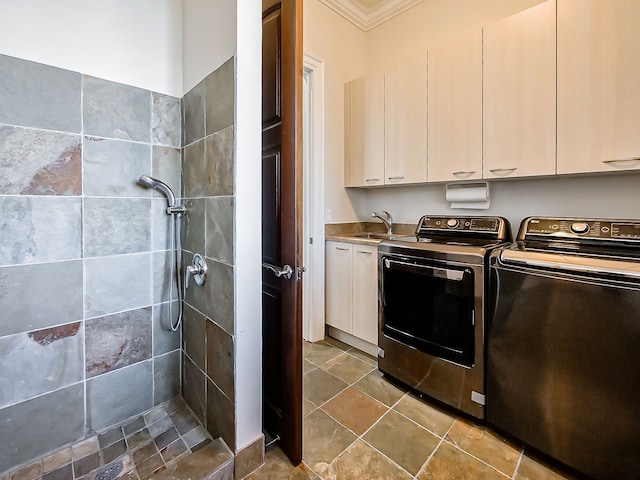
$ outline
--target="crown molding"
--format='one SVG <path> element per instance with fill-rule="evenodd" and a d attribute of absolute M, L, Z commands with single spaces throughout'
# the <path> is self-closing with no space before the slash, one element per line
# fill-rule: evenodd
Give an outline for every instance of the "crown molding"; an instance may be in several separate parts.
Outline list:
<path fill-rule="evenodd" d="M 423 1 L 424 0 L 381 0 L 376 7 L 369 9 L 364 8 L 357 0 L 319 0 L 323 3 L 335 11 L 361 29 L 365 32 L 399 14 Z"/>

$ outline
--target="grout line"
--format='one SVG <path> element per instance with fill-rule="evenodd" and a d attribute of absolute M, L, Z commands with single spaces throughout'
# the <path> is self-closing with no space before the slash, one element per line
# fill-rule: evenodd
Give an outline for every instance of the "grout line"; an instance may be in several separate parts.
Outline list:
<path fill-rule="evenodd" d="M 457 417 L 452 423 L 444 434 L 440 437 L 440 441 L 436 447 L 434 449 L 421 467 L 415 477 L 416 478 L 423 472 L 426 466 L 435 454 L 445 440 L 444 440 L 448 434 L 449 432 L 453 427 L 457 420 Z"/>
<path fill-rule="evenodd" d="M 462 448 L 455 443 L 443 439 L 443 442 L 448 444 L 452 446 L 458 450 L 480 462 L 494 470 L 503 476 L 507 478 L 511 478 L 511 477 L 486 461 L 476 456 Z"/>
<path fill-rule="evenodd" d="M 372 449 L 377 453 L 388 460 L 390 463 L 396 466 L 402 471 L 406 472 L 411 478 L 412 478 L 416 477 L 413 475 L 405 468 L 384 453 L 379 450 L 368 442 L 363 438 L 360 438 L 361 441 Z"/>
<path fill-rule="evenodd" d="M 515 480 L 517 476 L 519 468 L 524 456 L 524 446 L 521 450 L 520 455 L 517 462 L 512 476 L 511 477 L 512 480 Z"/>

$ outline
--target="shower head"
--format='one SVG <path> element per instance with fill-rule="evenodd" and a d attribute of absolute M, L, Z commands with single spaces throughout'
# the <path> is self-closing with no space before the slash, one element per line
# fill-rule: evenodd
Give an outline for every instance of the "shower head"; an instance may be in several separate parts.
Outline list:
<path fill-rule="evenodd" d="M 169 204 L 169 207 L 176 207 L 176 199 L 174 194 L 172 190 L 168 185 L 161 181 L 152 177 L 145 175 L 139 177 L 137 184 L 147 188 L 152 188 L 159 191 L 165 195 Z"/>

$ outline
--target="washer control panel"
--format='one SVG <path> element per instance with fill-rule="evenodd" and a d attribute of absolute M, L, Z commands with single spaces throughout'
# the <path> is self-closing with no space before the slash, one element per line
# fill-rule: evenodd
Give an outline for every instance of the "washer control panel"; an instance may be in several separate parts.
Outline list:
<path fill-rule="evenodd" d="M 529 218 L 524 221 L 517 239 L 522 240 L 525 236 L 546 237 L 550 237 L 555 236 L 559 237 L 582 238 L 609 240 L 613 240 L 636 241 L 640 243 L 640 220 L 615 220 L 593 219 L 570 219 L 548 218 Z"/>

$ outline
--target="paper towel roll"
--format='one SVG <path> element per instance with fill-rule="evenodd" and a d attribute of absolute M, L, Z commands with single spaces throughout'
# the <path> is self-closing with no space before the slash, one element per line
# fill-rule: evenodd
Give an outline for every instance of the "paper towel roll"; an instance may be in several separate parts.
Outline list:
<path fill-rule="evenodd" d="M 446 200 L 451 203 L 450 208 L 475 209 L 488 209 L 490 205 L 489 185 L 486 181 L 481 183 L 461 184 L 446 184 Z"/>

